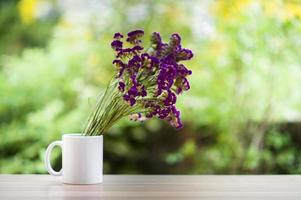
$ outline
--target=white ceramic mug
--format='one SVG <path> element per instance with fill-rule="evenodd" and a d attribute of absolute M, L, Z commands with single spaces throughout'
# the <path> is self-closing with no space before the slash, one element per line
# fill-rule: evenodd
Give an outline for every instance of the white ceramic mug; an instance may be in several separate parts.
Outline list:
<path fill-rule="evenodd" d="M 64 134 L 62 137 L 62 141 L 55 141 L 50 144 L 47 149 L 45 155 L 45 165 L 48 172 L 52 175 L 57 176 L 62 176 L 63 183 L 74 184 L 94 184 L 101 183 L 103 179 L 103 136 L 84 136 L 81 134 Z M 62 169 L 58 172 L 51 167 L 50 158 L 52 150 L 55 146 L 60 146 L 62 149 Z"/>

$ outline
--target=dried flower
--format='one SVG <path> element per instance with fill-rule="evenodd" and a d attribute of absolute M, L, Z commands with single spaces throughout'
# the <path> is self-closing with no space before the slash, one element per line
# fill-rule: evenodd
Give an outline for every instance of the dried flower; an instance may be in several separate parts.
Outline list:
<path fill-rule="evenodd" d="M 136 30 L 128 33 L 125 42 L 132 46 L 128 48 L 123 48 L 123 35 L 119 33 L 115 33 L 113 37 L 114 39 L 111 45 L 116 54 L 116 58 L 113 62 L 116 68 L 116 75 L 107 89 L 107 91 L 100 100 L 97 108 L 90 118 L 88 125 L 85 131 L 86 135 L 90 135 L 101 134 L 109 128 L 115 122 L 124 116 L 129 115 L 131 120 L 142 121 L 148 118 L 157 117 L 165 120 L 176 128 L 184 127 L 181 121 L 180 114 L 175 105 L 178 95 L 190 89 L 190 85 L 186 76 L 192 75 L 192 71 L 187 69 L 180 61 L 190 60 L 193 56 L 192 51 L 181 47 L 181 38 L 178 33 L 172 34 L 168 43 L 163 42 L 159 33 L 155 32 L 151 35 L 151 47 L 147 52 L 143 52 L 142 41 L 141 39 L 144 34 L 144 30 Z"/>

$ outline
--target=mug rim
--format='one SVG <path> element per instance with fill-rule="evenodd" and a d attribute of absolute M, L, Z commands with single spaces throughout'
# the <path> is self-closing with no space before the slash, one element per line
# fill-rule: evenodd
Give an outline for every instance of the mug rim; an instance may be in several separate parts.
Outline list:
<path fill-rule="evenodd" d="M 103 137 L 103 135 L 93 136 L 86 136 L 81 133 L 63 133 L 62 137 L 75 138 L 89 139 L 90 138 L 99 138 Z"/>

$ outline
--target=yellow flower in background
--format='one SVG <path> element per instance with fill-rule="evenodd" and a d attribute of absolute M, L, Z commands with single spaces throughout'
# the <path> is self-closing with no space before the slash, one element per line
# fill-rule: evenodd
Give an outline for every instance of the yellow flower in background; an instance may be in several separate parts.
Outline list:
<path fill-rule="evenodd" d="M 36 17 L 37 6 L 39 2 L 39 0 L 21 0 L 18 5 L 19 12 L 21 20 L 24 24 L 28 24 L 33 23 Z"/>
<path fill-rule="evenodd" d="M 280 6 L 276 3 L 272 1 L 266 1 L 265 3 L 264 1 L 262 5 L 265 12 L 265 14 L 269 15 L 267 16 L 272 16 L 278 13 L 279 9 L 278 7 Z"/>
<path fill-rule="evenodd" d="M 285 4 L 285 7 L 286 11 L 289 15 L 289 19 L 296 17 L 301 18 L 301 3 L 296 3 L 298 2 L 292 3 L 294 2 L 289 2 Z"/>
<path fill-rule="evenodd" d="M 265 15 L 269 17 L 276 18 L 286 21 L 295 18 L 301 18 L 301 1 L 292 1 L 270 0 L 252 0 L 254 1 L 248 0 L 228 0 L 226 1 L 216 1 L 213 5 L 212 9 L 215 14 L 220 18 L 227 21 L 234 21 L 242 16 L 246 13 L 248 8 L 252 5 L 259 5 L 263 10 Z"/>
<path fill-rule="evenodd" d="M 228 0 L 226 1 L 215 1 L 215 2 L 212 7 L 213 12 L 219 17 L 225 20 L 235 20 L 236 18 L 244 13 L 245 9 L 247 9 L 249 5 L 252 1 L 250 0 Z"/>
<path fill-rule="evenodd" d="M 274 1 L 262 1 L 264 10 L 268 17 L 275 17 L 281 20 L 288 21 L 286 20 L 290 20 L 294 18 L 301 18 L 301 4 L 296 1 L 287 1 L 281 2 L 283 1 L 272 0 Z"/>

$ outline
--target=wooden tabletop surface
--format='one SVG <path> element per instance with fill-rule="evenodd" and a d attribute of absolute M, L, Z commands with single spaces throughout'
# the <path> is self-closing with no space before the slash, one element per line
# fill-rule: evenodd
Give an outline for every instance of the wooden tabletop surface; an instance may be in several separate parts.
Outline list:
<path fill-rule="evenodd" d="M 190 175 L 104 175 L 104 183 L 96 185 L 69 185 L 61 183 L 60 177 L 55 177 L 48 175 L 0 175 L 0 200 L 13 199 L 29 199 L 33 200 L 38 199 L 81 199 L 85 200 L 94 199 L 104 200 L 139 199 L 157 199 L 161 200 L 173 199 L 177 200 L 181 199 L 190 200 L 194 199 L 203 200 L 246 200 L 262 200 L 301 200 L 301 176 L 295 175 L 277 175 L 273 176 L 263 175 L 253 175 L 249 176 L 237 175 L 202 175 L 198 176 Z"/>

